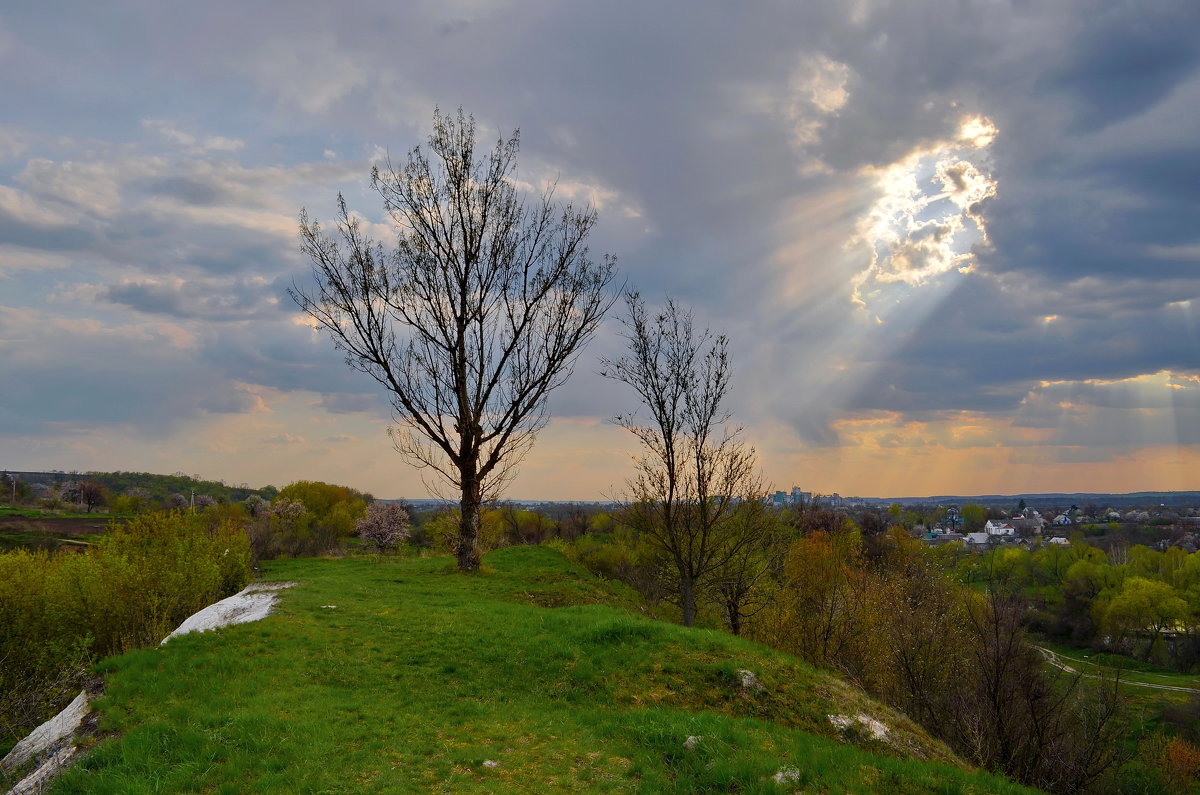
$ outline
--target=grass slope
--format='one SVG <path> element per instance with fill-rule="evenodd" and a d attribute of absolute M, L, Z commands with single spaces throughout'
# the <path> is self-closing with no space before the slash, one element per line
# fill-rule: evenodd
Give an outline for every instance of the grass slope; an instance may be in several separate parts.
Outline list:
<path fill-rule="evenodd" d="M 447 558 L 372 561 L 366 558 L 282 561 L 271 564 L 264 576 L 301 583 L 283 594 L 279 612 L 262 622 L 174 640 L 163 648 L 139 650 L 105 662 L 102 738 L 81 763 L 57 780 L 55 792 L 233 792 L 614 791 L 1023 792 L 1016 784 L 969 770 L 903 718 L 839 681 L 789 657 L 724 634 L 665 624 L 637 615 L 637 599 L 577 568 L 550 549 L 523 547 L 493 553 L 479 576 L 455 575 Z M 864 732 L 840 737 L 826 715 L 865 712 L 892 727 L 887 743 L 871 739 Z M 738 670 L 754 670 L 766 689 L 756 692 L 743 687 Z M 795 781 L 778 788 L 771 776 L 785 767 L 799 771 Z M 703 737 L 692 751 L 683 745 L 694 734 Z"/>

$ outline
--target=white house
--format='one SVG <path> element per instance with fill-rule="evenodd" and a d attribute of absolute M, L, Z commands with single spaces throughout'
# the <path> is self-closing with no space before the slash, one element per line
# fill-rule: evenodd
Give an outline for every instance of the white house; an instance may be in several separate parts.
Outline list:
<path fill-rule="evenodd" d="M 989 542 L 989 535 L 986 531 L 981 533 L 967 533 L 965 539 L 967 544 L 982 545 L 987 545 Z"/>
<path fill-rule="evenodd" d="M 994 520 L 988 520 L 985 525 L 984 531 L 987 536 L 1012 536 L 1015 532 L 1015 528 L 1007 522 Z"/>
<path fill-rule="evenodd" d="M 1059 545 L 1069 545 L 1070 541 L 1064 537 L 1056 537 L 1058 536 L 1047 539 L 1047 543 Z"/>

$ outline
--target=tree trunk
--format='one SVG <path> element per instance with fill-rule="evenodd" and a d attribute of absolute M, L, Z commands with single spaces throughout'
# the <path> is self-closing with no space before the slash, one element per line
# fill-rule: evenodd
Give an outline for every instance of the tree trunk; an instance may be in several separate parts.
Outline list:
<path fill-rule="evenodd" d="M 739 600 L 734 597 L 729 597 L 727 610 L 729 627 L 732 634 L 736 636 L 740 636 L 741 624 L 741 616 Z"/>
<path fill-rule="evenodd" d="M 477 476 L 463 476 L 461 483 L 461 515 L 459 535 L 456 552 L 458 571 L 463 572 L 470 572 L 478 570 L 481 564 L 481 553 L 479 541 L 481 519 L 480 514 L 482 500 L 479 480 Z"/>
<path fill-rule="evenodd" d="M 689 627 L 693 626 L 696 609 L 695 583 L 693 578 L 681 574 L 680 581 L 680 588 L 681 604 L 683 615 L 683 625 Z"/>

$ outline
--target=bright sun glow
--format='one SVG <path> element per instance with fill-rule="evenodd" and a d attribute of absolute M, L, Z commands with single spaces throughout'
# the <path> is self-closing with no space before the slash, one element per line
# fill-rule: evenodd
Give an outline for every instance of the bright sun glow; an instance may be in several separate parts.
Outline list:
<path fill-rule="evenodd" d="M 987 242 L 986 224 L 981 213 L 982 203 L 996 195 L 997 186 L 986 150 L 997 134 L 997 128 L 984 116 L 965 119 L 956 136 L 914 150 L 890 165 L 863 170 L 863 175 L 873 180 L 878 198 L 860 220 L 848 247 L 867 251 L 868 265 L 852 279 L 853 300 L 862 306 L 885 297 L 884 286 L 899 283 L 915 288 L 949 271 L 969 272 L 974 262 L 974 245 Z"/>

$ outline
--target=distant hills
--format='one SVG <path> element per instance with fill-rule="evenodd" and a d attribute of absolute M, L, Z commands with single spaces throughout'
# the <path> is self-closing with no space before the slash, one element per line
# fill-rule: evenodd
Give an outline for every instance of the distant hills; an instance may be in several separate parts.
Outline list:
<path fill-rule="evenodd" d="M 1036 508 L 1091 503 L 1108 507 L 1140 506 L 1154 504 L 1169 506 L 1188 506 L 1200 504 L 1200 491 L 1144 491 L 1119 494 L 1105 493 L 1047 493 L 999 495 L 942 495 L 922 497 L 876 498 L 863 498 L 869 504 L 889 504 L 898 503 L 902 505 L 933 504 L 959 504 L 972 503 L 1003 506 L 1016 505 L 1023 499 L 1027 506 Z"/>
<path fill-rule="evenodd" d="M 166 500 L 171 494 L 206 495 L 223 502 L 241 501 L 253 494 L 270 500 L 278 491 L 271 485 L 255 489 L 245 484 L 228 484 L 220 480 L 209 480 L 179 472 L 169 475 L 124 471 L 106 472 L 23 471 L 7 470 L 0 473 L 0 480 L 7 484 L 11 475 L 28 484 L 43 483 L 49 485 L 74 480 L 95 480 L 116 496 L 133 488 L 140 488 L 157 500 Z M 1200 491 L 1140 491 L 1131 493 L 1071 492 L 885 497 L 845 497 L 845 502 L 870 506 L 905 505 L 943 505 L 972 503 L 1001 507 L 1015 506 L 1022 500 L 1031 508 L 1092 504 L 1113 508 L 1155 505 L 1174 507 L 1200 505 Z M 610 500 L 563 500 L 507 498 L 503 501 L 531 508 L 541 505 L 581 505 L 609 507 L 618 504 Z M 456 504 L 454 500 L 396 497 L 384 501 L 410 503 L 421 510 Z"/>

